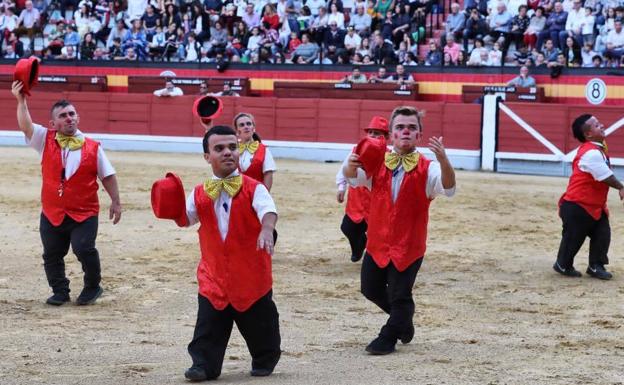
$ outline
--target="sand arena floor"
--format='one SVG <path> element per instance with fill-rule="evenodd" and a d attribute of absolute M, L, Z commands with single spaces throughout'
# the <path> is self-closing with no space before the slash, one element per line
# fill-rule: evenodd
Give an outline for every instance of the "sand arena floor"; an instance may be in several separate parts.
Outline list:
<path fill-rule="evenodd" d="M 338 229 L 344 209 L 335 202 L 334 177 L 338 165 L 279 159 L 273 194 L 280 212 L 278 227 L 280 236 L 274 261 L 274 292 L 281 319 L 283 357 L 272 377 L 260 379 L 249 377 L 250 359 L 243 340 L 234 330 L 219 383 L 252 384 L 624 384 L 624 236 L 624 209 L 613 191 L 610 195 L 613 237 L 610 268 L 616 277 L 608 283 L 591 279 L 564 279 L 550 269 L 559 243 L 560 225 L 555 206 L 567 179 L 466 172 L 458 172 L 458 193 L 452 200 L 438 198 L 431 207 L 429 249 L 414 289 L 416 337 L 410 345 L 398 345 L 397 353 L 382 357 L 368 356 L 363 350 L 387 317 L 359 294 L 359 264 L 350 263 L 347 242 Z M 42 266 L 40 241 L 38 232 L 40 175 L 37 153 L 27 148 L 0 148 L 0 384 L 184 384 L 183 370 L 191 364 L 185 348 L 192 335 L 196 312 L 196 287 L 195 270 L 199 255 L 195 229 L 179 229 L 170 221 L 156 220 L 151 211 L 149 193 L 152 182 L 168 171 L 178 172 L 188 190 L 208 176 L 209 168 L 200 155 L 108 152 L 118 172 L 124 213 L 121 223 L 114 227 L 107 218 L 109 199 L 103 191 L 98 246 L 102 259 L 104 295 L 96 306 L 78 307 L 72 304 L 57 308 L 43 304 L 49 293 Z M 74 298 L 81 289 L 81 269 L 73 253 L 66 258 Z M 585 246 L 575 265 L 584 272 L 587 258 Z"/>

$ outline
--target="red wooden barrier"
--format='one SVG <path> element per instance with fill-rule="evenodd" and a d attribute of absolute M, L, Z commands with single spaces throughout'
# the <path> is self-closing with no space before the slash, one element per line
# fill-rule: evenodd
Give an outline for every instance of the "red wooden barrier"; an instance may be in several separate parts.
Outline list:
<path fill-rule="evenodd" d="M 390 116 L 391 110 L 402 103 L 427 110 L 423 123 L 425 128 L 423 146 L 429 136 L 444 136 L 447 148 L 478 150 L 480 146 L 480 106 L 460 103 L 424 102 L 408 102 L 328 99 L 290 99 L 241 97 L 237 98 L 223 98 L 224 112 L 214 123 L 231 125 L 235 113 L 244 111 L 254 115 L 259 133 L 263 139 L 295 141 L 342 143 L 354 143 L 364 135 L 363 129 L 374 115 Z M 80 93 L 72 92 L 50 93 L 34 92 L 28 103 L 34 121 L 44 125 L 48 124 L 51 105 L 58 99 L 65 98 L 75 104 L 81 120 L 80 127 L 86 132 L 102 133 L 177 136 L 201 136 L 205 130 L 192 115 L 191 107 L 195 96 L 185 96 L 173 98 L 161 98 L 143 94 L 101 93 Z M 15 98 L 7 91 L 0 91 L 0 130 L 17 130 Z"/>
<path fill-rule="evenodd" d="M 590 107 L 548 104 L 505 103 L 511 110 L 552 143 L 564 153 L 568 153 L 578 147 L 579 143 L 572 135 L 571 126 L 574 119 L 582 114 L 589 113 L 597 117 L 607 128 L 623 117 L 622 109 L 617 107 Z M 501 110 L 499 114 L 498 151 L 504 152 L 550 154 L 552 153 Z M 624 134 L 621 129 L 608 136 L 610 155 L 614 157 L 624 157 Z"/>

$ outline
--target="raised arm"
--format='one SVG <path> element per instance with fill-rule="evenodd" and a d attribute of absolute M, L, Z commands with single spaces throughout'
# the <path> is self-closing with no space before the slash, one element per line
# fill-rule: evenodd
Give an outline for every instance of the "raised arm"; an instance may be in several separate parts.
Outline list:
<path fill-rule="evenodd" d="M 24 84 L 20 81 L 14 81 L 12 84 L 12 93 L 17 100 L 17 115 L 18 125 L 20 129 L 25 135 L 28 140 L 30 140 L 32 136 L 33 132 L 33 123 L 29 112 L 25 95 L 21 92 Z"/>
<path fill-rule="evenodd" d="M 455 173 L 453 168 L 446 154 L 444 146 L 443 147 L 442 137 L 437 138 L 435 137 L 431 137 L 429 143 L 429 147 L 434 154 L 435 154 L 436 158 L 440 165 L 441 171 L 441 179 L 444 189 L 450 189 L 454 187 L 456 183 L 455 178 Z"/>

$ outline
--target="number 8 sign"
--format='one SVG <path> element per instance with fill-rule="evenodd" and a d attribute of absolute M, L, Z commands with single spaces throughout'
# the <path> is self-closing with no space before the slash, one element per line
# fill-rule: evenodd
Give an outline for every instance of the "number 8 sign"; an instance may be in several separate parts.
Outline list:
<path fill-rule="evenodd" d="M 586 84 L 585 93 L 586 98 L 588 102 L 594 105 L 598 105 L 602 103 L 605 99 L 607 95 L 607 88 L 605 82 L 599 78 L 593 78 Z"/>

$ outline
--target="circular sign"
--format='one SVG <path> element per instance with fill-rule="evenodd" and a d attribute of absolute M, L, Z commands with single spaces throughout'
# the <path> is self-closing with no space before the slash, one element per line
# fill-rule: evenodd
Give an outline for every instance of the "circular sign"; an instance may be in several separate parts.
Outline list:
<path fill-rule="evenodd" d="M 585 95 L 588 102 L 594 105 L 598 105 L 602 103 L 605 99 L 607 95 L 607 88 L 605 82 L 599 78 L 593 78 L 586 84 Z"/>

